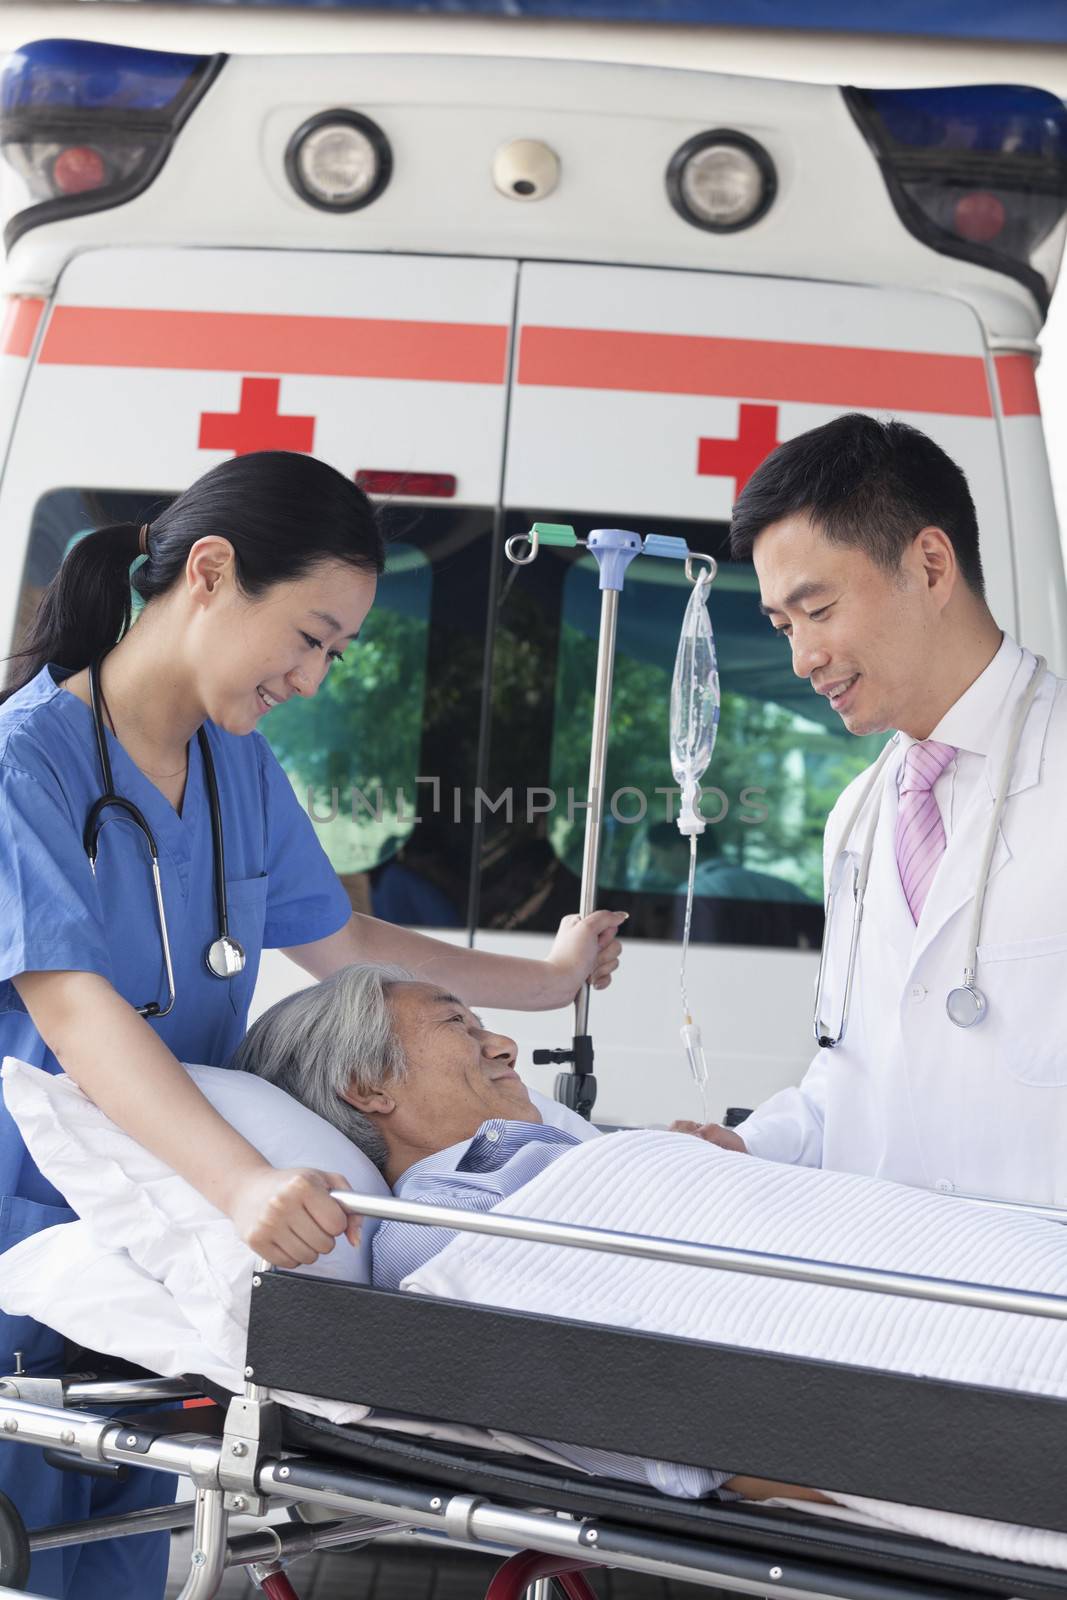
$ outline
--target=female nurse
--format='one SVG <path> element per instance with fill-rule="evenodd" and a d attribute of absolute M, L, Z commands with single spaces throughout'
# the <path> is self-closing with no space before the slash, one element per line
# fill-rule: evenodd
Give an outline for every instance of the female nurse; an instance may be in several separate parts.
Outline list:
<path fill-rule="evenodd" d="M 352 961 L 397 962 L 431 976 L 472 1004 L 537 1009 L 566 1005 L 587 978 L 602 987 L 618 963 L 617 914 L 566 919 L 546 961 L 498 957 L 452 946 L 351 912 L 349 902 L 258 725 L 274 704 L 315 694 L 334 661 L 356 637 L 372 604 L 385 553 L 372 506 L 350 480 L 312 457 L 270 451 L 229 460 L 206 473 L 147 526 L 113 525 L 86 536 L 69 552 L 42 602 L 15 681 L 0 705 L 0 1052 L 70 1076 L 112 1119 L 227 1213 L 252 1249 L 284 1268 L 313 1262 L 350 1223 L 328 1193 L 345 1175 L 273 1168 L 212 1109 L 179 1065 L 182 1060 L 223 1065 L 244 1033 L 262 948 L 278 948 L 317 979 Z M 124 1484 L 56 1471 L 29 1447 L 0 1449 L 0 1483 L 30 1527 L 136 1508 L 172 1496 L 174 1479 L 141 1471 Z M 29 1587 L 36 1593 L 90 1600 L 163 1595 L 167 1539 L 145 1536 L 44 1553 L 34 1558 Z M 35 1166 L 5 1110 L 0 1110 L 0 1250 L 73 1215 Z M 63 1339 L 47 1327 L 0 1315 L 0 1374 L 14 1371 L 16 1350 L 28 1372 L 62 1371 Z M 131 580 L 145 605 L 131 627 L 130 566 L 144 555 Z M 161 898 L 156 896 L 151 846 L 157 851 Z"/>

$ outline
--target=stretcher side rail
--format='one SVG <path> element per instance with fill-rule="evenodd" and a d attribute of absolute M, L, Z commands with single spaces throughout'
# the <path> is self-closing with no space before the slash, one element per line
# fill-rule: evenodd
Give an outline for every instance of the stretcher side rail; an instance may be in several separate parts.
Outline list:
<path fill-rule="evenodd" d="M 741 1249 L 513 1216 L 495 1211 L 481 1214 L 444 1206 L 335 1189 L 331 1194 L 349 1214 L 591 1251 L 707 1269 L 714 1269 L 988 1310 L 1003 1311 L 1067 1321 L 1067 1298 L 1034 1292 Z"/>

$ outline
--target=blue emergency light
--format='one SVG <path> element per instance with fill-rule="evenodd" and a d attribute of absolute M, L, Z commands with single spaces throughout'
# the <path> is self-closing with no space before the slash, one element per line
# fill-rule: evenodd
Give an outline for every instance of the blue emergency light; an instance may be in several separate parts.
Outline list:
<path fill-rule="evenodd" d="M 1044 312 L 1055 285 L 1067 216 L 1067 109 L 1053 93 L 1033 87 L 993 84 L 907 90 L 845 90 L 846 100 L 877 157 L 895 210 L 912 233 L 935 250 L 1010 274 L 1029 286 Z"/>
<path fill-rule="evenodd" d="M 0 153 L 22 180 L 25 201 L 4 229 L 7 248 L 31 226 L 81 212 L 103 209 L 127 201 L 147 188 L 164 164 L 176 134 L 223 64 L 224 57 L 153 51 L 80 40 L 42 40 L 21 47 L 9 56 L 0 75 Z"/>
<path fill-rule="evenodd" d="M 121 47 L 109 44 L 75 40 L 41 40 L 22 47 L 9 55 L 0 80 L 0 109 L 5 113 L 50 108 L 93 110 L 103 108 L 150 111 L 168 110 L 207 63 L 207 57 Z"/>

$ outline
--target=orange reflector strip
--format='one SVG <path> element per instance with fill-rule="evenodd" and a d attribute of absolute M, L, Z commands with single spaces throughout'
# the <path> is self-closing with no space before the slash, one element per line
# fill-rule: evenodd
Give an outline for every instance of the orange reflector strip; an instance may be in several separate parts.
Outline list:
<path fill-rule="evenodd" d="M 1040 406 L 1036 384 L 1034 358 L 1027 354 L 1007 354 L 996 356 L 994 362 L 1004 416 L 1029 415 L 1040 416 Z"/>
<path fill-rule="evenodd" d="M 0 353 L 24 358 L 29 356 L 44 309 L 45 303 L 42 298 L 8 297 L 2 324 L 0 328 Z"/>
<path fill-rule="evenodd" d="M 74 365 L 312 375 L 500 385 L 505 379 L 509 330 L 506 326 L 324 316 L 59 306 L 54 309 L 41 354 L 41 362 Z"/>
<path fill-rule="evenodd" d="M 985 363 L 981 357 L 763 340 L 551 327 L 530 325 L 522 330 L 518 372 L 519 385 L 699 395 L 856 408 L 984 417 L 992 415 Z"/>

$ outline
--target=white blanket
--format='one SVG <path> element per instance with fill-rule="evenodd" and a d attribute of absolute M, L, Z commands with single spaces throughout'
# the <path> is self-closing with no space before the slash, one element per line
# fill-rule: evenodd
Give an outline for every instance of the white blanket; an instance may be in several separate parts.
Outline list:
<path fill-rule="evenodd" d="M 1067 1296 L 1067 1232 L 1060 1224 L 852 1175 L 767 1163 L 673 1133 L 621 1133 L 574 1148 L 497 1209 L 510 1214 Z M 401 1286 L 409 1290 L 510 1308 L 1008 1389 L 1067 1396 L 1067 1324 L 1057 1321 L 638 1260 L 478 1235 L 460 1236 Z M 1067 1568 L 1067 1535 L 833 1494 L 842 1505 L 897 1528 L 1003 1558 Z M 744 1470 L 745 1464 L 721 1461 L 710 1438 L 706 1465 Z"/>

